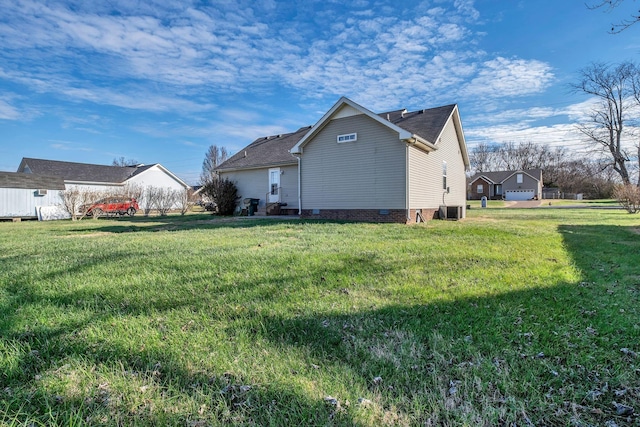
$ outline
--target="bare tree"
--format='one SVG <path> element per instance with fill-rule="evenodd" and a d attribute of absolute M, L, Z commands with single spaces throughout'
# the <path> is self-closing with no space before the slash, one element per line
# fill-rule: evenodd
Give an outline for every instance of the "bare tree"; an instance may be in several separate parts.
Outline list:
<path fill-rule="evenodd" d="M 180 211 L 181 215 L 185 215 L 187 211 L 188 211 L 195 205 L 196 199 L 191 188 L 185 188 L 185 189 L 177 191 L 175 203 Z"/>
<path fill-rule="evenodd" d="M 168 214 L 171 209 L 176 205 L 177 200 L 179 196 L 179 192 L 173 188 L 167 187 L 148 187 L 153 194 L 152 200 L 154 201 L 152 205 L 156 210 L 160 216 L 164 216 Z"/>
<path fill-rule="evenodd" d="M 481 143 L 472 148 L 470 155 L 471 168 L 477 172 L 486 172 L 498 170 L 500 169 L 498 154 L 500 148 L 498 144 Z"/>
<path fill-rule="evenodd" d="M 610 32 L 616 34 L 621 32 L 640 21 L 640 10 L 636 13 L 631 14 L 629 18 L 623 20 L 617 24 L 612 24 Z M 588 8 L 593 10 L 598 9 L 605 9 L 606 12 L 611 12 L 622 4 L 625 0 L 598 0 L 595 4 L 587 5 Z"/>
<path fill-rule="evenodd" d="M 566 151 L 563 147 L 552 148 L 547 145 L 543 145 L 530 142 L 523 142 L 519 143 L 511 142 L 500 144 L 489 144 L 481 143 L 472 149 L 470 155 L 470 161 L 473 169 L 477 172 L 485 172 L 503 170 L 514 170 L 543 169 L 545 170 L 559 167 L 559 165 L 566 157 Z"/>
<path fill-rule="evenodd" d="M 126 160 L 124 156 L 121 156 L 121 157 L 113 159 L 112 166 L 117 166 L 126 167 L 135 166 L 139 164 L 138 160 L 132 159 L 127 159 Z"/>
<path fill-rule="evenodd" d="M 156 201 L 157 197 L 157 187 L 150 186 L 146 186 L 141 197 L 142 201 L 140 204 L 142 209 L 144 210 L 144 215 L 149 216 L 151 212 L 155 207 L 157 203 Z"/>
<path fill-rule="evenodd" d="M 587 122 L 578 125 L 578 130 L 587 137 L 587 140 L 601 151 L 606 153 L 611 161 L 611 165 L 625 184 L 631 183 L 628 167 L 631 158 L 622 143 L 622 139 L 626 124 L 631 118 L 633 104 L 633 79 L 637 69 L 636 65 L 627 61 L 614 66 L 601 63 L 595 63 L 581 70 L 581 78 L 579 83 L 572 85 L 575 91 L 594 96 L 599 100 L 591 113 Z"/>
<path fill-rule="evenodd" d="M 90 206 L 98 200 L 103 194 L 92 189 L 79 187 L 72 187 L 68 189 L 60 191 L 59 193 L 63 209 L 70 214 L 72 221 L 80 220 L 85 217 Z"/>
<path fill-rule="evenodd" d="M 211 145 L 205 154 L 205 158 L 202 165 L 202 170 L 200 179 L 202 185 L 206 184 L 217 177 L 217 173 L 215 171 L 216 168 L 227 159 L 228 155 L 227 151 L 225 147 L 219 147 L 216 145 Z"/>
<path fill-rule="evenodd" d="M 629 213 L 636 213 L 640 212 L 640 187 L 633 185 L 629 184 L 617 185 L 614 191 L 614 196 L 620 205 Z"/>
<path fill-rule="evenodd" d="M 144 187 L 139 184 L 128 183 L 122 187 L 116 192 L 115 196 L 120 196 L 124 198 L 130 198 L 134 199 L 139 202 L 142 197 L 144 192 Z"/>

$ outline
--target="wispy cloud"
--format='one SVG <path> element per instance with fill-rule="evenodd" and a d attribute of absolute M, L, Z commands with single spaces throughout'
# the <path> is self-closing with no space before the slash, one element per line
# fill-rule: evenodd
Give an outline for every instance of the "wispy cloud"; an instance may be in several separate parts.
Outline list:
<path fill-rule="evenodd" d="M 49 140 L 49 146 L 55 150 L 68 151 L 77 151 L 88 152 L 93 151 L 92 149 L 84 146 L 82 146 L 75 142 L 62 140 Z"/>
<path fill-rule="evenodd" d="M 12 105 L 7 102 L 7 101 L 0 99 L 0 119 L 9 120 L 17 120 L 23 117 L 19 110 Z"/>
<path fill-rule="evenodd" d="M 518 96 L 542 92 L 552 81 L 554 77 L 551 68 L 548 64 L 537 60 L 511 59 L 499 57 L 480 63 L 477 75 L 462 90 L 463 94 L 474 97 L 481 97 L 500 98 Z"/>
<path fill-rule="evenodd" d="M 217 2 L 213 6 L 181 1 L 133 3 L 120 0 L 102 4 L 77 1 L 66 3 L 20 0 L 5 3 L 0 23 L 3 63 L 0 78 L 25 85 L 37 92 L 54 93 L 66 99 L 151 112 L 201 113 L 215 109 L 214 94 L 237 93 L 272 93 L 274 83 L 297 90 L 302 98 L 313 99 L 347 95 L 374 109 L 394 108 L 399 99 L 412 99 L 423 104 L 440 100 L 453 89 L 463 96 L 499 97 L 526 95 L 544 90 L 553 78 L 550 66 L 540 61 L 517 58 L 496 58 L 475 48 L 479 35 L 471 26 L 480 18 L 472 0 L 457 0 L 451 5 L 442 4 L 436 8 L 420 5 L 412 15 L 406 11 L 398 17 L 395 9 L 381 4 L 375 16 L 368 2 L 350 4 L 347 16 L 339 16 L 322 2 L 306 2 L 292 5 L 273 2 Z M 297 13 L 321 19 L 322 23 L 278 19 L 281 15 Z M 32 66 L 46 61 L 47 67 Z"/>

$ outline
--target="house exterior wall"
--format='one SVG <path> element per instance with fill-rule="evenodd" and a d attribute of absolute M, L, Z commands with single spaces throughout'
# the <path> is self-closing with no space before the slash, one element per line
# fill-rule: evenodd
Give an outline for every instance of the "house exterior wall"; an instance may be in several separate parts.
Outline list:
<path fill-rule="evenodd" d="M 409 197 L 411 209 L 434 209 L 442 205 L 455 206 L 463 206 L 463 216 L 466 203 L 466 180 L 465 167 L 456 129 L 452 119 L 449 119 L 442 132 L 441 139 L 436 145 L 438 149 L 432 152 L 426 152 L 413 146 L 408 146 L 409 172 Z M 443 187 L 443 162 L 446 162 L 448 194 Z"/>
<path fill-rule="evenodd" d="M 480 200 L 483 196 L 489 199 L 493 196 L 493 191 L 491 191 L 495 185 L 482 178 L 478 178 L 471 183 L 469 191 L 469 197 L 468 195 L 469 200 Z M 483 191 L 478 193 L 477 189 L 478 185 L 483 185 Z"/>
<path fill-rule="evenodd" d="M 107 196 L 115 192 L 119 192 L 123 189 L 123 185 L 115 184 L 86 184 L 71 182 L 65 182 L 65 189 L 67 190 L 75 188 L 79 189 L 83 191 L 90 191 L 98 193 Z"/>
<path fill-rule="evenodd" d="M 503 182 L 503 193 L 509 190 L 525 190 L 529 189 L 534 190 L 536 195 L 540 198 L 541 194 L 540 182 L 538 180 L 534 179 L 526 173 L 522 173 L 523 177 L 523 182 L 520 184 L 517 183 L 517 172 L 512 175 Z"/>
<path fill-rule="evenodd" d="M 313 140 L 303 147 L 303 153 L 301 157 L 301 181 L 302 209 L 306 211 L 318 210 L 363 209 L 406 209 L 406 148 L 404 143 L 400 141 L 397 133 L 363 114 L 330 120 Z M 357 133 L 357 140 L 341 143 L 337 143 L 337 135 Z"/>
<path fill-rule="evenodd" d="M 157 166 L 148 169 L 138 175 L 133 176 L 125 182 L 126 185 L 130 185 L 143 187 L 169 188 L 175 191 L 185 191 L 185 186 Z M 145 198 L 144 191 L 138 202 L 141 209 L 144 210 L 148 209 L 146 198 Z M 172 208 L 174 209 L 179 208 L 177 202 Z"/>
<path fill-rule="evenodd" d="M 156 166 L 154 166 L 137 175 L 134 176 L 127 180 L 126 183 L 134 184 L 143 186 L 166 187 L 178 190 L 182 190 L 185 188 L 180 182 L 175 180 L 172 176 L 168 174 L 163 170 Z"/>
<path fill-rule="evenodd" d="M 244 170 L 221 172 L 220 177 L 229 179 L 234 182 L 238 190 L 238 194 L 242 199 L 247 198 L 253 198 L 260 199 L 259 208 L 266 206 L 266 196 L 269 191 L 269 169 L 279 167 L 281 171 L 280 182 L 281 191 L 280 198 L 280 202 L 287 204 L 287 209 L 298 209 L 298 170 L 297 165 L 286 165 Z"/>
<path fill-rule="evenodd" d="M 62 204 L 59 195 L 60 190 L 48 190 L 46 195 L 42 196 L 36 196 L 35 193 L 38 189 L 6 188 L 0 188 L 0 218 L 31 218 L 37 216 L 37 208 L 47 206 L 56 206 Z"/>

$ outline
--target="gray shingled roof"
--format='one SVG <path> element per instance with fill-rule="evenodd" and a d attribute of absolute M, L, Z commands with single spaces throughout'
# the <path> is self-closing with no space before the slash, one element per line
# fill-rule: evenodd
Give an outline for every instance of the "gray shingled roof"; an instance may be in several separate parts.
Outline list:
<path fill-rule="evenodd" d="M 287 164 L 293 164 L 297 162 L 296 158 L 289 152 L 304 136 L 312 127 L 311 126 L 301 128 L 297 131 L 292 133 L 268 137 L 259 138 L 220 165 L 217 170 L 221 171 L 239 169 L 273 166 Z M 397 110 L 378 114 L 384 119 L 426 140 L 435 144 L 435 140 L 441 132 L 451 114 L 455 108 L 455 104 L 412 112 L 404 110 Z"/>
<path fill-rule="evenodd" d="M 529 170 L 516 170 L 506 171 L 484 172 L 478 172 L 468 179 L 470 184 L 477 179 L 482 176 L 486 177 L 494 183 L 501 183 L 510 176 L 517 172 L 522 172 L 526 173 L 531 176 L 540 181 L 542 180 L 542 169 L 533 169 Z"/>
<path fill-rule="evenodd" d="M 295 146 L 309 130 L 311 126 L 300 128 L 297 132 L 267 137 L 262 137 L 257 139 L 221 164 L 217 169 L 221 171 L 228 170 L 277 165 L 296 164 L 298 160 L 288 151 Z"/>
<path fill-rule="evenodd" d="M 91 164 L 70 162 L 28 158 L 23 158 L 17 172 L 24 172 L 28 169 L 32 174 L 39 175 L 46 175 L 59 177 L 69 181 L 116 183 L 121 183 L 125 181 L 129 178 L 155 165 L 150 165 L 138 167 L 132 166 L 112 166 Z"/>
<path fill-rule="evenodd" d="M 412 112 L 408 112 L 405 110 L 398 110 L 379 114 L 380 117 L 415 135 L 419 136 L 429 142 L 436 144 L 436 139 L 440 134 L 456 105 L 454 104 L 429 109 L 425 109 Z"/>
<path fill-rule="evenodd" d="M 13 172 L 0 172 L 0 188 L 34 189 L 60 190 L 64 190 L 65 186 L 62 178 L 53 176 L 37 175 Z"/>

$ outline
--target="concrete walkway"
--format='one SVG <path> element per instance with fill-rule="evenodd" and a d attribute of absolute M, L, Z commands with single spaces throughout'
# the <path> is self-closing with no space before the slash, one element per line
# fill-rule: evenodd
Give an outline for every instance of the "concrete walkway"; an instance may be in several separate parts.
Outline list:
<path fill-rule="evenodd" d="M 505 202 L 505 207 L 510 208 L 535 208 L 540 206 L 544 202 L 540 200 L 527 200 L 525 201 L 513 201 Z"/>

